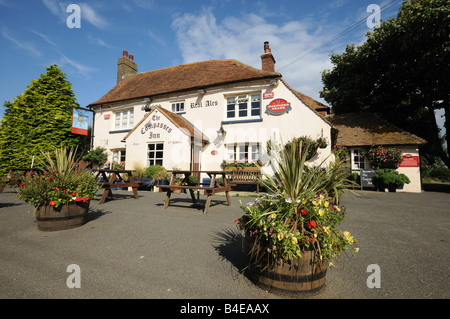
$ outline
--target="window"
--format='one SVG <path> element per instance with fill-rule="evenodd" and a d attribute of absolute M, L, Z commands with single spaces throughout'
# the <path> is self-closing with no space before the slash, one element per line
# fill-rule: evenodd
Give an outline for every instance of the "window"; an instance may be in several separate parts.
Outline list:
<path fill-rule="evenodd" d="M 259 144 L 253 143 L 246 144 L 236 144 L 227 146 L 226 159 L 227 162 L 232 162 L 236 160 L 238 162 L 248 162 L 250 163 L 258 161 L 259 157 Z"/>
<path fill-rule="evenodd" d="M 260 117 L 261 113 L 261 96 L 258 92 L 258 94 L 243 95 L 239 95 L 234 97 L 227 97 L 227 112 L 226 116 L 228 119 L 239 118 L 249 118 Z"/>
<path fill-rule="evenodd" d="M 356 170 L 364 169 L 365 168 L 364 161 L 364 157 L 361 155 L 361 151 L 359 150 L 352 150 L 352 168 Z"/>
<path fill-rule="evenodd" d="M 133 127 L 134 123 L 134 112 L 133 108 L 128 110 L 115 112 L 115 124 L 114 128 L 117 129 L 130 129 Z"/>
<path fill-rule="evenodd" d="M 118 163 L 120 163 L 125 162 L 126 156 L 126 150 L 124 149 L 120 150 L 117 150 L 113 151 L 113 162 Z"/>
<path fill-rule="evenodd" d="M 172 112 L 176 113 L 183 112 L 185 111 L 184 106 L 184 102 L 176 102 L 172 103 Z"/>
<path fill-rule="evenodd" d="M 147 163 L 148 161 L 148 166 L 153 165 L 159 165 L 163 166 L 163 156 L 164 144 L 162 143 L 149 143 L 148 146 L 148 156 Z"/>

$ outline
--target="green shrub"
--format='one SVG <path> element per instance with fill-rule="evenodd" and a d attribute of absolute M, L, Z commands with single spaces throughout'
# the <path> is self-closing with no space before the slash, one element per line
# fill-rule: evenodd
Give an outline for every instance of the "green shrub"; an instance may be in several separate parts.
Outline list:
<path fill-rule="evenodd" d="M 440 181 L 445 182 L 450 182 L 450 169 L 449 169 L 445 167 L 435 167 L 434 169 L 433 167 L 429 174 L 429 177 L 440 180 Z"/>
<path fill-rule="evenodd" d="M 150 177 L 154 178 L 157 173 L 163 169 L 163 167 L 159 165 L 152 165 L 148 167 L 147 167 L 145 171 L 145 177 Z"/>
<path fill-rule="evenodd" d="M 395 170 L 391 169 L 381 169 L 376 171 L 376 176 L 375 176 L 378 181 L 380 181 L 386 185 L 394 185 L 399 186 L 404 184 L 408 184 L 410 183 L 410 179 L 404 174 L 402 174 Z"/>

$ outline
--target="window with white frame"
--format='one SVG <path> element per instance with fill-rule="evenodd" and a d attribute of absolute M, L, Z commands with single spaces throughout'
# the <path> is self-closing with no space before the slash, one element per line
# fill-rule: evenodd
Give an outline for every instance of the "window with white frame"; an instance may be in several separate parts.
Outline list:
<path fill-rule="evenodd" d="M 148 144 L 147 161 L 148 166 L 153 165 L 158 165 L 163 166 L 163 161 L 164 143 L 160 142 L 162 143 L 150 143 Z"/>
<path fill-rule="evenodd" d="M 365 157 L 361 155 L 361 150 L 352 150 L 352 168 L 355 170 L 365 169 L 364 158 Z"/>
<path fill-rule="evenodd" d="M 255 143 L 247 143 L 245 144 L 235 144 L 227 146 L 226 159 L 227 162 L 235 162 L 233 161 L 242 162 L 247 162 L 252 163 L 257 162 L 259 158 L 260 152 L 259 144 Z"/>
<path fill-rule="evenodd" d="M 244 94 L 236 96 L 227 97 L 226 119 L 245 119 L 260 118 L 261 114 L 261 93 L 256 93 L 254 94 Z"/>
<path fill-rule="evenodd" d="M 131 129 L 134 125 L 134 110 L 132 109 L 127 109 L 129 110 L 119 111 L 115 112 L 115 122 L 114 129 Z"/>
<path fill-rule="evenodd" d="M 172 112 L 177 113 L 186 111 L 185 110 L 184 105 L 184 101 L 180 101 L 182 102 L 173 102 L 172 105 Z"/>
<path fill-rule="evenodd" d="M 125 149 L 122 149 L 118 150 L 114 150 L 113 153 L 113 162 L 117 163 L 121 163 L 125 162 L 126 158 L 126 151 Z"/>

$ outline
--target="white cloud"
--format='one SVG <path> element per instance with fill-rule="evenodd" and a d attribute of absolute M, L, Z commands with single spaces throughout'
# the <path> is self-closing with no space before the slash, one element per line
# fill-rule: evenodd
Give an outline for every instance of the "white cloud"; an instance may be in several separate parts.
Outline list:
<path fill-rule="evenodd" d="M 261 68 L 261 61 L 260 57 L 263 52 L 263 45 L 265 41 L 269 41 L 272 52 L 276 61 L 275 70 L 280 72 L 289 85 L 303 93 L 323 102 L 319 96 L 319 91 L 323 89 L 323 85 L 321 81 L 321 71 L 331 68 L 329 53 L 318 50 L 307 53 L 327 40 L 330 33 L 326 32 L 327 27 L 319 27 L 303 21 L 269 22 L 260 16 L 253 14 L 227 17 L 218 22 L 211 8 L 206 8 L 198 15 L 186 14 L 175 19 L 171 25 L 176 32 L 178 43 L 185 63 L 214 59 L 235 59 L 254 67 Z"/>
<path fill-rule="evenodd" d="M 94 44 L 107 48 L 112 49 L 116 49 L 115 47 L 107 43 L 103 40 L 99 38 L 95 37 L 90 34 L 88 36 L 89 41 Z"/>
<path fill-rule="evenodd" d="M 81 11 L 81 16 L 82 22 L 84 18 L 85 19 L 92 24 L 98 28 L 103 29 L 104 29 L 109 26 L 109 22 L 107 21 L 102 17 L 90 6 L 85 3 L 81 3 L 79 4 Z"/>
<path fill-rule="evenodd" d="M 5 29 L 2 30 L 2 35 L 11 42 L 18 48 L 24 51 L 33 56 L 41 56 L 41 52 L 37 49 L 35 47 L 32 43 L 24 41 L 18 40 Z"/>
<path fill-rule="evenodd" d="M 54 42 L 46 35 L 41 33 L 34 30 L 32 30 L 30 31 L 37 35 L 43 39 L 48 43 L 57 48 L 59 48 L 59 45 L 58 45 Z"/>
<path fill-rule="evenodd" d="M 69 66 L 73 68 L 78 73 L 84 76 L 87 76 L 92 72 L 97 70 L 94 68 L 89 67 L 71 59 L 67 57 L 67 56 L 60 52 L 57 52 L 60 54 L 60 58 L 59 63 L 56 63 L 62 67 Z"/>

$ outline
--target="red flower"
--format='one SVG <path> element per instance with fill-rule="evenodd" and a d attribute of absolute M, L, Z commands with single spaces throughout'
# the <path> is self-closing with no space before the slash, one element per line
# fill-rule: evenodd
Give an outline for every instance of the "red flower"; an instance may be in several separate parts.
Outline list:
<path fill-rule="evenodd" d="M 315 239 L 313 238 L 311 238 L 311 242 L 314 243 L 315 241 Z"/>
<path fill-rule="evenodd" d="M 51 202 L 49 203 L 52 207 L 53 206 L 57 204 L 53 201 L 49 201 Z"/>
<path fill-rule="evenodd" d="M 74 192 L 73 191 L 72 196 L 76 196 L 76 193 Z"/>
<path fill-rule="evenodd" d="M 316 223 L 313 219 L 310 223 L 309 221 L 306 226 L 310 229 L 313 227 L 316 227 Z"/>
<path fill-rule="evenodd" d="M 236 218 L 234 221 L 235 223 L 239 221 L 239 218 Z"/>
<path fill-rule="evenodd" d="M 74 200 L 77 202 L 79 202 L 83 200 L 83 199 L 78 197 Z"/>
<path fill-rule="evenodd" d="M 18 185 L 22 187 L 26 185 L 25 183 L 21 183 L 21 184 Z"/>
<path fill-rule="evenodd" d="M 305 216 L 305 215 L 309 214 L 308 213 L 307 209 L 302 209 L 301 212 L 301 214 Z"/>

